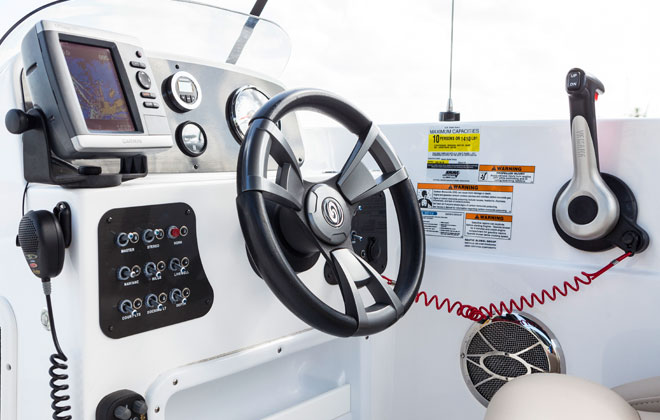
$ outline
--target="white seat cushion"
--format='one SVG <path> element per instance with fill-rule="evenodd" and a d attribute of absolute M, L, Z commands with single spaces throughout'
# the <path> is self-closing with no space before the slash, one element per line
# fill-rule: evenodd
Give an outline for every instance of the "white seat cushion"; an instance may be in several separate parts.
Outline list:
<path fill-rule="evenodd" d="M 642 417 L 623 398 L 613 391 L 603 386 L 580 378 L 559 374 L 543 374 L 539 373 L 520 377 L 506 384 L 495 394 L 488 407 L 485 420 L 638 420 Z M 645 413 L 643 420 L 660 420 L 660 416 L 656 417 L 656 413 Z"/>
<path fill-rule="evenodd" d="M 636 409 L 651 412 L 660 412 L 660 376 L 646 379 L 629 383 L 615 387 L 613 391 L 617 393 Z"/>

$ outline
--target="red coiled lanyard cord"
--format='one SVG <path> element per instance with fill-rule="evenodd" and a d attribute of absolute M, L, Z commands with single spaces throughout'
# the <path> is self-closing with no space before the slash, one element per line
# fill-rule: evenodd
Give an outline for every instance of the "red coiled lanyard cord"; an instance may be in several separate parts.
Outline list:
<path fill-rule="evenodd" d="M 555 301 L 560 295 L 564 297 L 569 293 L 569 289 L 577 293 L 582 285 L 587 286 L 600 276 L 633 254 L 628 252 L 615 259 L 599 270 L 593 273 L 582 272 L 583 279 L 576 275 L 572 281 L 566 281 L 562 284 L 553 286 L 550 290 L 544 289 L 538 294 L 533 292 L 530 296 L 521 295 L 518 299 L 490 303 L 486 306 L 476 306 L 464 304 L 460 301 L 452 301 L 445 297 L 441 302 L 437 295 L 430 296 L 424 291 L 419 292 L 414 302 L 419 303 L 422 299 L 425 306 L 430 307 L 434 305 L 437 310 L 446 309 L 449 314 L 455 311 L 455 315 L 477 322 L 507 313 L 523 311 L 525 308 L 530 309 L 537 305 L 542 305 L 549 301 Z M 395 284 L 395 281 L 383 276 L 391 284 Z"/>

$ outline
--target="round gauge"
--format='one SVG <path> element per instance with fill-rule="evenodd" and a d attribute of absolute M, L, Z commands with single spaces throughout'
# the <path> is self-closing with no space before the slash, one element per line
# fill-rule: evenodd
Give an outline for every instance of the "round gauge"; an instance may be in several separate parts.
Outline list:
<path fill-rule="evenodd" d="M 228 116 L 229 124 L 236 139 L 240 143 L 242 143 L 248 130 L 250 121 L 257 110 L 267 102 L 270 98 L 254 86 L 247 85 L 236 90 L 231 96 Z"/>
<path fill-rule="evenodd" d="M 202 93 L 199 82 L 189 72 L 179 71 L 169 77 L 166 83 L 166 92 L 171 104 L 175 110 L 182 112 L 190 111 L 196 109 L 200 104 L 202 100 Z"/>
<path fill-rule="evenodd" d="M 202 127 L 196 123 L 188 121 L 179 125 L 176 131 L 176 135 L 177 143 L 182 152 L 189 156 L 194 157 L 200 156 L 206 150 L 207 144 L 207 137 Z"/>

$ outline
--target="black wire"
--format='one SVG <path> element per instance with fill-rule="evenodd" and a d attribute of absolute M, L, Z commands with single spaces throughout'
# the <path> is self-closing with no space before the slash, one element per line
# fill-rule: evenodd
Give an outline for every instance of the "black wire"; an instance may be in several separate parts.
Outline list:
<path fill-rule="evenodd" d="M 0 39 L 0 46 L 4 42 L 7 37 L 22 23 L 28 18 L 42 10 L 54 5 L 68 1 L 69 0 L 58 0 L 48 3 L 37 8 L 25 15 L 11 26 L 4 34 Z"/>
<path fill-rule="evenodd" d="M 53 410 L 52 418 L 55 420 L 72 420 L 72 416 L 63 413 L 70 410 L 71 406 L 61 404 L 69 400 L 70 396 L 64 393 L 70 386 L 64 382 L 69 378 L 65 372 L 69 366 L 65 363 L 68 359 L 61 349 L 56 331 L 50 294 L 46 294 L 46 301 L 52 339 L 57 352 L 50 356 L 51 366 L 48 371 L 51 378 L 49 382 L 51 390 L 50 396 L 52 401 L 51 406 Z"/>
<path fill-rule="evenodd" d="M 26 215 L 25 214 L 25 206 L 27 193 L 30 182 L 26 182 L 25 187 L 23 192 L 22 201 L 22 216 Z"/>
<path fill-rule="evenodd" d="M 55 327 L 55 324 L 53 314 L 52 304 L 50 295 L 46 295 L 46 300 L 49 319 L 51 333 L 53 341 L 55 348 L 58 353 L 63 354 L 62 350 L 60 346 Z"/>

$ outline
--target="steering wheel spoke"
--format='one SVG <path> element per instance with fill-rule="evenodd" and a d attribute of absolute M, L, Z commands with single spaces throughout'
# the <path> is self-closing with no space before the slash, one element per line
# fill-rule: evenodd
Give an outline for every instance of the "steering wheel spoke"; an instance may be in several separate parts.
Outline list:
<path fill-rule="evenodd" d="M 263 193 L 264 198 L 268 200 L 297 211 L 301 210 L 303 208 L 302 199 L 302 193 L 298 194 L 268 179 L 261 176 L 256 176 L 252 175 L 247 177 L 247 184 L 243 191 L 259 191 Z"/>
<path fill-rule="evenodd" d="M 375 124 L 371 124 L 369 130 L 365 136 L 359 138 L 352 152 L 341 170 L 337 183 L 340 187 L 345 183 L 362 161 L 372 146 L 374 142 L 380 134 L 380 130 Z"/>
<path fill-rule="evenodd" d="M 384 174 L 374 180 L 365 168 L 369 178 L 364 177 L 371 182 L 357 186 L 351 185 L 350 187 L 345 184 L 341 191 L 351 204 L 355 204 L 392 187 L 393 186 L 408 179 L 408 174 L 405 168 L 403 167 L 392 173 Z"/>
<path fill-rule="evenodd" d="M 366 329 L 374 322 L 373 318 L 377 318 L 381 321 L 388 318 L 393 322 L 403 314 L 403 305 L 398 297 L 381 276 L 367 263 L 359 257 L 351 250 L 347 248 L 340 248 L 331 252 L 330 256 L 338 278 L 339 285 L 344 301 L 346 314 L 354 318 L 358 323 L 358 328 Z M 359 291 L 360 286 L 366 286 L 375 302 L 372 306 L 366 307 Z"/>
<path fill-rule="evenodd" d="M 280 167 L 287 164 L 292 167 L 300 178 L 302 178 L 298 161 L 289 143 L 280 129 L 277 124 L 268 119 L 263 118 L 252 121 L 251 126 L 254 125 L 254 130 L 258 130 L 266 132 L 270 136 L 269 152 L 270 156 L 278 163 Z"/>
<path fill-rule="evenodd" d="M 350 204 L 354 204 L 370 197 L 408 179 L 408 174 L 405 168 L 395 159 L 383 152 L 388 149 L 378 143 L 383 141 L 381 132 L 376 125 L 372 124 L 366 135 L 359 138 L 357 143 L 339 175 L 337 181 L 337 186 Z M 375 157 L 377 162 L 383 171 L 382 175 L 375 180 L 362 161 L 369 151 L 377 150 Z"/>
<path fill-rule="evenodd" d="M 267 165 L 258 171 L 247 176 L 243 191 L 261 191 L 266 199 L 299 212 L 303 208 L 302 199 L 304 192 L 304 185 L 298 161 L 289 144 L 278 126 L 269 119 L 261 118 L 253 121 L 250 128 L 255 136 L 262 134 L 261 148 L 278 163 L 278 168 L 275 183 L 267 178 Z"/>

